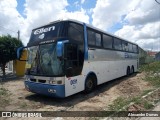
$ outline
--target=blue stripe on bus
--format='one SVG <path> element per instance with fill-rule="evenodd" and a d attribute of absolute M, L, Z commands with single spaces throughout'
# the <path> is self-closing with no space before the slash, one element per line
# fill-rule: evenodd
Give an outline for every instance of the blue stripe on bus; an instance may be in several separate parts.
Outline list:
<path fill-rule="evenodd" d="M 54 85 L 39 83 L 37 83 L 29 81 L 25 81 L 25 88 L 30 91 L 35 93 L 44 95 L 52 97 L 63 98 L 65 97 L 65 86 L 63 85 Z M 54 94 L 53 91 L 56 91 Z"/>
<path fill-rule="evenodd" d="M 84 60 L 88 60 L 88 48 L 87 35 L 87 30 L 86 25 L 87 24 L 83 23 L 84 27 L 84 48 L 85 46 L 84 50 L 85 50 L 84 56 Z"/>

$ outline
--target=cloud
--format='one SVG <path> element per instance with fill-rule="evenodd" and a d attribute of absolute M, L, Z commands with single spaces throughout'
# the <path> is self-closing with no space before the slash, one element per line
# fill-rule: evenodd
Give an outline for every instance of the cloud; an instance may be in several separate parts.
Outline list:
<path fill-rule="evenodd" d="M 17 37 L 17 33 L 19 29 L 20 29 L 22 24 L 24 20 L 23 16 L 22 18 L 21 16 L 17 10 L 16 9 L 17 5 L 17 1 L 15 0 L 1 0 L 0 3 L 0 35 L 4 34 L 2 35 L 10 34 L 15 37 Z"/>
<path fill-rule="evenodd" d="M 0 25 L 2 25 L 9 29 L 13 29 L 13 30 L 17 31 L 20 30 L 21 34 L 21 38 L 24 44 L 26 45 L 29 39 L 31 32 L 31 30 L 35 28 L 43 25 L 56 20 L 61 19 L 67 19 L 65 18 L 72 19 L 76 19 L 85 22 L 89 23 L 89 17 L 84 9 L 81 8 L 79 11 L 69 12 L 65 9 L 68 5 L 68 4 L 67 0 L 60 0 L 62 1 L 56 0 L 37 0 L 39 1 L 33 0 L 26 0 L 24 7 L 25 7 L 24 11 L 25 17 L 24 19 L 17 10 L 16 8 L 17 6 L 17 1 L 15 0 L 1 0 L 0 3 Z M 3 32 L 4 33 L 0 32 L 0 36 L 2 34 L 5 34 L 3 29 L 0 27 L 3 31 Z M 6 31 L 10 34 L 11 34 L 11 31 Z M 15 34 L 14 32 L 15 36 L 17 35 L 16 31 Z M 5 12 L 3 12 L 3 9 L 5 9 Z"/>
<path fill-rule="evenodd" d="M 155 1 L 151 0 L 143 0 L 139 3 L 138 8 L 134 9 L 128 13 L 125 19 L 126 20 L 128 20 L 131 25 L 144 25 L 150 22 L 156 22 L 160 20 L 160 7 Z"/>
<path fill-rule="evenodd" d="M 68 4 L 66 0 L 61 0 L 61 2 L 58 1 L 60 0 L 38 0 L 40 1 L 32 0 L 26 0 L 25 7 L 25 13 L 26 19 L 25 17 L 24 28 L 26 29 L 21 29 L 22 37 L 25 44 L 28 42 L 30 34 L 32 29 L 43 25 L 58 19 L 60 14 L 65 10 L 65 8 Z"/>
<path fill-rule="evenodd" d="M 123 28 L 114 33 L 119 36 L 123 36 L 123 38 L 130 39 L 133 41 L 139 40 L 142 39 L 155 39 L 160 37 L 160 33 L 159 29 L 160 29 L 158 25 L 160 25 L 160 22 L 157 22 L 153 23 L 149 23 L 144 26 L 140 27 L 139 27 L 128 25 L 123 26 Z"/>
<path fill-rule="evenodd" d="M 48 23 L 59 19 L 75 19 L 80 20 L 84 22 L 89 22 L 89 18 L 85 10 L 81 9 L 80 11 L 70 12 L 69 12 L 65 9 L 68 4 L 66 0 L 61 0 L 61 2 L 58 1 L 60 0 L 39 0 L 38 2 L 34 0 L 26 0 L 25 8 L 25 12 L 27 17 L 25 21 L 26 23 L 26 28 L 23 32 L 23 33 L 27 40 L 28 41 L 27 37 L 29 36 L 32 29 L 37 27 Z"/>
<path fill-rule="evenodd" d="M 59 16 L 60 19 L 76 19 L 83 22 L 88 23 L 89 23 L 89 16 L 87 14 L 86 9 L 85 11 L 82 7 L 80 11 L 70 12 L 62 11 L 64 12 L 60 14 L 62 15 Z"/>
<path fill-rule="evenodd" d="M 85 1 L 86 0 L 81 0 L 81 4 L 83 4 Z"/>
<path fill-rule="evenodd" d="M 30 35 L 32 29 L 48 23 L 60 19 L 65 19 L 69 18 L 72 19 L 76 19 L 84 22 L 89 23 L 89 20 L 93 20 L 92 23 L 95 27 L 97 27 L 106 31 L 110 29 L 114 26 L 116 29 L 116 24 L 119 23 L 121 24 L 122 28 L 115 32 L 116 35 L 120 36 L 129 40 L 137 43 L 144 48 L 152 48 L 148 45 L 152 45 L 159 46 L 153 43 L 160 41 L 159 33 L 160 29 L 160 8 L 158 4 L 153 0 L 123 0 L 119 1 L 115 0 L 97 0 L 96 4 L 94 8 L 86 9 L 81 8 L 81 9 L 70 12 L 66 9 L 69 5 L 67 0 L 38 0 L 39 1 L 33 0 L 25 0 L 24 11 L 25 17 L 21 16 L 21 14 L 16 10 L 17 4 L 17 0 L 0 0 L 0 35 L 9 33 L 17 38 L 17 31 L 20 30 L 21 34 L 20 36 L 25 45 L 26 45 L 29 39 Z M 83 4 L 86 0 L 82 0 L 78 2 Z M 158 47 L 152 47 L 157 51 Z M 89 17 L 91 14 L 92 18 Z"/>
<path fill-rule="evenodd" d="M 126 11 L 128 11 L 129 7 L 125 7 L 123 6 L 130 3 L 130 1 L 128 0 L 123 0 L 119 1 L 115 0 L 97 0 L 97 2 L 95 8 L 94 7 L 92 16 L 93 20 L 92 24 L 97 27 L 105 30 L 109 28 L 114 24 L 121 20 L 121 17 L 126 14 Z"/>
<path fill-rule="evenodd" d="M 159 22 L 155 22 L 146 24 L 143 26 L 138 27 L 138 26 L 131 25 L 127 25 L 123 26 L 123 28 L 114 33 L 118 36 L 122 36 L 121 37 L 133 42 L 135 42 L 141 47 L 145 49 L 148 49 L 153 47 L 154 50 L 159 50 L 160 46 L 160 20 Z"/>
<path fill-rule="evenodd" d="M 123 0 L 119 1 L 115 0 L 98 0 L 96 4 L 95 8 L 93 8 L 93 12 L 92 16 L 93 20 L 92 24 L 97 27 L 107 31 L 108 30 L 113 27 L 118 27 L 118 26 L 113 26 L 117 24 L 115 23 L 120 23 L 122 27 L 122 28 L 115 32 L 114 34 L 133 42 L 135 42 L 139 45 L 145 49 L 148 49 L 153 47 L 154 50 L 158 50 L 160 47 L 158 48 L 158 45 L 154 43 L 158 43 L 160 44 L 160 34 L 160 6 L 153 0 Z"/>

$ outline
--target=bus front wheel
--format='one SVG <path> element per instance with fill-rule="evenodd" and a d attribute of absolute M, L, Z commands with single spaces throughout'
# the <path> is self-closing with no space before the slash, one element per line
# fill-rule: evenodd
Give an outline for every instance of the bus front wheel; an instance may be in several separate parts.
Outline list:
<path fill-rule="evenodd" d="M 89 93 L 94 89 L 96 85 L 94 76 L 91 76 L 87 77 L 85 84 L 85 93 Z"/>

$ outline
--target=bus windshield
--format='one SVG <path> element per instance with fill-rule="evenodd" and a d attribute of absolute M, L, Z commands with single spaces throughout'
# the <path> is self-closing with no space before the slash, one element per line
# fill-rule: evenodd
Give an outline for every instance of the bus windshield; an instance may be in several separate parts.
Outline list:
<path fill-rule="evenodd" d="M 28 62 L 27 64 L 29 69 L 28 69 L 30 74 L 33 75 L 50 76 L 59 76 L 64 74 L 63 68 L 65 67 L 63 67 L 64 63 L 62 59 L 61 61 L 57 58 L 56 49 L 56 43 L 52 43 L 48 44 L 41 44 L 41 45 L 28 48 Z"/>

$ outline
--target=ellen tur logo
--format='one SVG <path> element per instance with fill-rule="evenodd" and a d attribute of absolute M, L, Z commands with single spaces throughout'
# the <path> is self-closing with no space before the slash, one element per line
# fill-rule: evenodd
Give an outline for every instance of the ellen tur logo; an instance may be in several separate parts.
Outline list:
<path fill-rule="evenodd" d="M 39 38 L 39 39 L 43 39 L 45 35 L 44 33 L 40 35 Z"/>
<path fill-rule="evenodd" d="M 35 35 L 40 34 L 46 32 L 48 32 L 52 30 L 52 31 L 55 30 L 55 26 L 50 26 L 52 27 L 42 28 L 38 29 L 34 31 L 34 33 Z"/>

